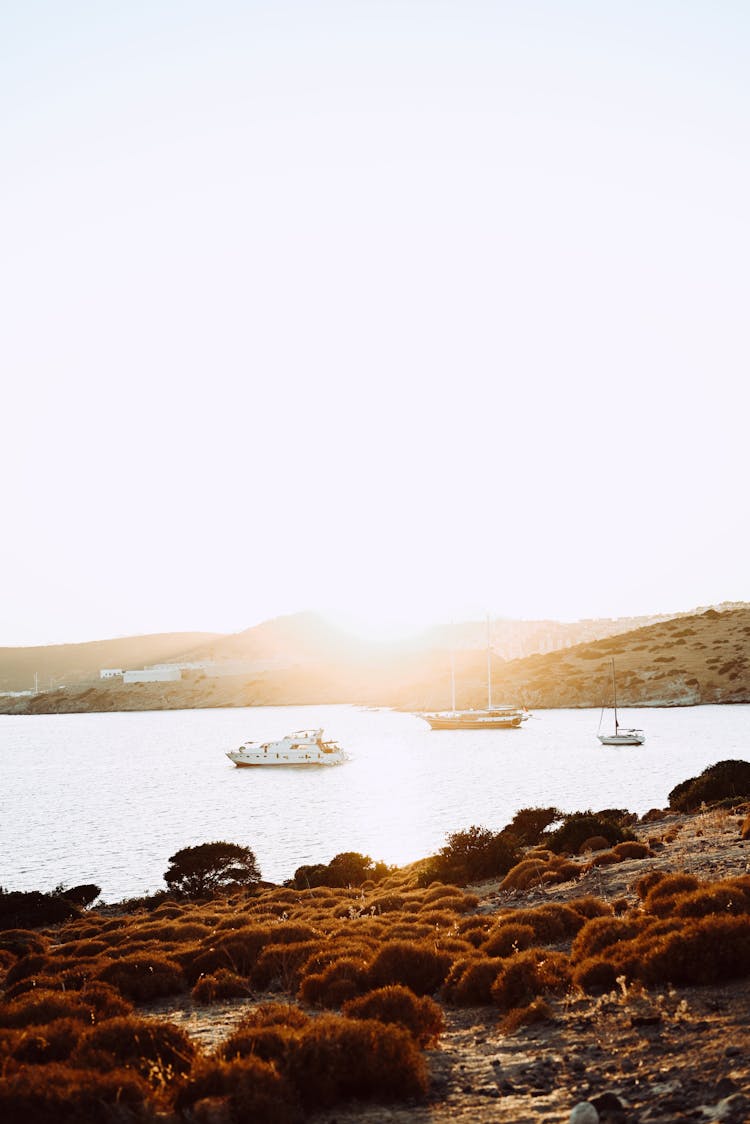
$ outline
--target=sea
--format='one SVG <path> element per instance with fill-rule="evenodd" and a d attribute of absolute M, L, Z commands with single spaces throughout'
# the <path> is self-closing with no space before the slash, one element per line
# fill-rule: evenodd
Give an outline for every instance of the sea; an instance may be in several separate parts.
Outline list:
<path fill-rule="evenodd" d="M 517 730 L 433 731 L 415 715 L 345 706 L 213 709 L 153 712 L 0 717 L 0 885 L 7 890 L 45 889 L 93 882 L 101 887 L 103 901 L 112 902 L 162 889 L 171 854 L 182 847 L 222 839 L 251 847 L 265 879 L 281 883 L 303 864 L 326 862 L 341 851 L 356 851 L 391 864 L 403 864 L 436 852 L 450 833 L 478 824 L 499 831 L 522 807 L 555 805 L 565 812 L 616 807 L 640 813 L 666 805 L 671 788 L 721 759 L 750 757 L 750 705 L 642 709 L 621 714 L 621 724 L 644 728 L 647 740 L 642 747 L 602 747 L 597 738 L 600 710 L 574 709 L 542 710 Z M 236 768 L 224 754 L 247 740 L 271 740 L 307 727 L 320 727 L 345 748 L 351 760 L 337 767 Z"/>

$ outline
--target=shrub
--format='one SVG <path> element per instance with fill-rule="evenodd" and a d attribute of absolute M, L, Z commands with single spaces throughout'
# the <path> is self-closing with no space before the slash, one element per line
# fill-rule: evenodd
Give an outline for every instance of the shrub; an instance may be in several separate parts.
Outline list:
<path fill-rule="evenodd" d="M 448 834 L 446 844 L 437 855 L 437 867 L 444 881 L 456 882 L 462 884 L 487 879 L 506 874 L 518 861 L 520 856 L 517 846 L 513 840 L 502 832 L 496 833 L 480 826 L 473 826 L 466 830 Z"/>
<path fill-rule="evenodd" d="M 16 1061 L 34 1064 L 68 1061 L 84 1031 L 83 1023 L 69 1018 L 60 1018 L 52 1021 L 41 1027 L 31 1027 L 19 1036 L 11 1055 Z"/>
<path fill-rule="evenodd" d="M 101 894 L 101 888 L 95 884 L 82 884 L 70 888 L 57 891 L 58 896 L 65 900 L 83 908 L 90 906 Z"/>
<path fill-rule="evenodd" d="M 532 946 L 538 940 L 535 930 L 531 925 L 509 923 L 505 924 L 500 924 L 493 929 L 481 948 L 482 952 L 491 957 L 507 957 Z"/>
<path fill-rule="evenodd" d="M 539 942 L 546 943 L 554 943 L 571 937 L 577 933 L 585 922 L 586 918 L 571 905 L 551 902 L 535 908 L 518 909 L 501 912 L 498 916 L 497 928 L 511 923 L 531 926 Z"/>
<path fill-rule="evenodd" d="M 299 986 L 302 970 L 313 955 L 320 947 L 319 941 L 304 941 L 287 944 L 269 944 L 262 949 L 253 967 L 251 976 L 254 987 L 265 989 L 277 982 L 285 991 L 296 991 Z"/>
<path fill-rule="evenodd" d="M 411 1035 L 399 1027 L 385 1024 L 375 1020 L 360 1020 L 328 1015 L 315 1019 L 291 1045 L 286 1071 L 306 1110 L 328 1108 L 353 1098 L 383 1102 L 423 1096 L 428 1085 L 424 1060 Z"/>
<path fill-rule="evenodd" d="M 546 852 L 539 856 L 529 855 L 510 870 L 501 883 L 500 889 L 504 891 L 511 890 L 523 890 L 540 885 L 557 884 L 577 878 L 581 873 L 581 867 L 549 852 Z"/>
<path fill-rule="evenodd" d="M 687 779 L 676 786 L 669 794 L 669 807 L 678 811 L 691 812 L 699 808 L 702 804 L 715 802 L 728 798 L 750 798 L 750 762 L 730 759 L 719 762 L 706 768 L 699 776 Z"/>
<path fill-rule="evenodd" d="M 750 839 L 750 814 L 743 820 L 740 831 L 740 838 L 744 840 Z"/>
<path fill-rule="evenodd" d="M 673 916 L 678 917 L 701 917 L 711 914 L 721 913 L 739 915 L 750 913 L 750 885 L 743 885 L 739 879 L 728 879 L 699 888 L 687 893 L 678 895 L 674 902 Z"/>
<path fill-rule="evenodd" d="M 162 956 L 140 956 L 136 954 L 113 961 L 99 971 L 98 979 L 113 986 L 123 995 L 138 1002 L 180 993 L 186 989 L 186 981 L 179 964 Z"/>
<path fill-rule="evenodd" d="M 119 1015 L 118 1004 L 123 1004 L 126 1013 L 131 1007 L 107 990 L 103 993 L 93 985 L 84 992 L 41 991 L 37 990 L 4 1004 L 0 1009 L 0 1026 L 9 1028 L 44 1025 L 55 1020 L 69 1018 L 89 1025 L 103 1018 L 112 1017 L 112 1006 Z"/>
<path fill-rule="evenodd" d="M 561 993 L 568 989 L 571 979 L 570 959 L 563 953 L 529 949 L 505 961 L 491 989 L 492 1000 L 501 1010 L 508 1011 L 514 1008 L 528 1006 L 537 996 Z"/>
<path fill-rule="evenodd" d="M 678 985 L 710 985 L 749 975 L 750 971 L 750 916 L 711 915 L 691 921 L 647 946 L 644 955 L 643 974 L 647 983 L 670 983 Z"/>
<path fill-rule="evenodd" d="M 592 869 L 605 866 L 615 865 L 622 861 L 621 857 L 613 850 L 609 850 L 596 853 L 583 869 L 587 872 Z"/>
<path fill-rule="evenodd" d="M 201 977 L 192 990 L 191 995 L 194 1001 L 200 1004 L 211 1004 L 225 999 L 247 997 L 251 994 L 247 979 L 225 969 L 219 969 L 216 974 Z"/>
<path fill-rule="evenodd" d="M 37 975 L 51 964 L 51 958 L 45 954 L 32 953 L 18 959 L 8 972 L 4 984 L 9 987 L 18 982 Z"/>
<path fill-rule="evenodd" d="M 566 815 L 561 826 L 547 836 L 547 846 L 557 854 L 564 853 L 575 854 L 586 840 L 594 836 L 602 836 L 610 845 L 634 838 L 631 832 L 614 821 L 603 817 L 602 815 L 588 811 Z"/>
<path fill-rule="evenodd" d="M 376 1019 L 381 1022 L 398 1025 L 406 1029 L 420 1046 L 425 1047 L 435 1043 L 444 1029 L 444 1019 L 441 1009 L 433 1000 L 426 996 L 419 998 L 408 988 L 397 985 L 377 989 L 344 1004 L 342 1014 L 359 1019 Z"/>
<path fill-rule="evenodd" d="M 609 842 L 604 836 L 596 835 L 585 840 L 580 845 L 578 849 L 578 854 L 584 854 L 588 852 L 604 850 L 609 848 Z"/>
<path fill-rule="evenodd" d="M 362 886 L 366 881 L 378 882 L 385 878 L 390 871 L 386 864 L 380 862 L 374 863 L 370 857 L 356 852 L 345 852 L 336 855 L 328 864 L 317 864 L 302 866 L 295 871 L 293 882 L 295 888 L 302 890 L 320 886 L 335 887 Z"/>
<path fill-rule="evenodd" d="M 643 875 L 633 884 L 633 888 L 641 901 L 645 899 L 650 890 L 659 882 L 663 879 L 668 876 L 668 872 L 663 870 L 652 870 Z"/>
<path fill-rule="evenodd" d="M 52 1063 L 42 1067 L 30 1066 L 6 1073 L 4 1081 L 0 1085 L 0 1118 L 7 1124 L 91 1124 L 110 1124 L 116 1118 L 123 1119 L 129 1108 L 134 1113 L 141 1109 L 149 1095 L 148 1085 L 134 1072 L 115 1070 L 105 1074 L 94 1071 L 73 1069 L 62 1063 Z"/>
<path fill-rule="evenodd" d="M 500 1022 L 499 1029 L 506 1034 L 511 1034 L 522 1027 L 533 1025 L 554 1020 L 554 1013 L 548 1003 L 541 998 L 537 998 L 524 1007 L 511 1008 Z"/>
<path fill-rule="evenodd" d="M 73 1064 L 86 1068 L 105 1070 L 122 1067 L 134 1069 L 147 1079 L 168 1080 L 174 1076 L 188 1073 L 197 1050 L 189 1036 L 174 1024 L 131 1016 L 112 1019 L 92 1029 L 79 1044 L 73 1059 Z"/>
<path fill-rule="evenodd" d="M 24 892 L 13 891 L 0 893 L 0 929 L 31 929 L 63 922 L 80 915 L 80 911 L 78 907 L 55 894 L 47 894 L 37 891 Z"/>
<path fill-rule="evenodd" d="M 599 953 L 604 949 L 618 942 L 635 938 L 643 926 L 636 920 L 619 919 L 611 916 L 595 917 L 588 921 L 575 938 L 571 948 L 571 958 L 575 961 L 581 961 Z"/>
<path fill-rule="evenodd" d="M 278 1073 L 275 1067 L 257 1057 L 248 1056 L 227 1062 L 217 1059 L 200 1060 L 195 1066 L 188 1079 L 178 1090 L 175 1100 L 176 1110 L 186 1118 L 194 1117 L 193 1106 L 202 1100 L 221 1098 L 230 1108 L 229 1119 L 237 1121 L 251 1121 L 255 1124 L 296 1124 L 299 1114 L 295 1097 L 286 1079 Z"/>
<path fill-rule="evenodd" d="M 555 807 L 532 807 L 519 810 L 505 829 L 525 845 L 533 845 L 540 841 L 546 828 L 554 822 L 562 818 L 562 813 Z"/>
<path fill-rule="evenodd" d="M 283 1026 L 295 1029 L 300 1029 L 310 1024 L 310 1016 L 299 1007 L 291 1003 L 268 1002 L 248 1012 L 242 1019 L 238 1025 L 239 1029 L 246 1029 L 252 1027 Z"/>
<path fill-rule="evenodd" d="M 613 910 L 614 906 L 592 896 L 585 897 L 571 900 L 566 904 L 582 917 L 586 919 L 611 915 Z"/>
<path fill-rule="evenodd" d="M 20 957 L 35 953 L 42 953 L 48 950 L 49 940 L 40 934 L 21 928 L 19 929 L 8 929 L 0 932 L 0 950 L 10 952 L 16 957 Z M 2 895 L 0 895 L 0 903 L 2 900 Z"/>
<path fill-rule="evenodd" d="M 366 966 L 362 960 L 347 958 L 337 959 L 321 972 L 307 975 L 302 979 L 299 991 L 299 997 L 302 1001 L 315 1006 L 326 1007 L 338 1007 L 344 1002 L 364 993 L 370 985 Z"/>
<path fill-rule="evenodd" d="M 420 996 L 434 993 L 442 984 L 446 978 L 451 962 L 451 955 L 439 951 L 432 945 L 425 941 L 388 941 L 380 947 L 370 965 L 370 976 L 374 987 L 382 987 L 395 984 L 404 985 Z"/>
<path fill-rule="evenodd" d="M 253 886 L 259 882 L 261 876 L 254 853 L 247 847 L 225 842 L 214 842 L 183 848 L 169 858 L 170 865 L 163 877 L 170 890 L 190 898 L 211 896 L 222 891 Z"/>
<path fill-rule="evenodd" d="M 452 967 L 443 989 L 444 996 L 447 1001 L 458 1006 L 473 1006 L 490 1005 L 492 1001 L 491 989 L 501 969 L 506 963 L 504 959 L 480 956 L 456 961 Z"/>
<path fill-rule="evenodd" d="M 270 926 L 251 925 L 229 932 L 223 936 L 211 947 L 190 954 L 184 964 L 184 970 L 190 982 L 195 982 L 202 974 L 212 974 L 223 968 L 240 975 L 250 975 L 261 949 L 271 941 L 273 932 Z"/>
<path fill-rule="evenodd" d="M 621 860 L 634 859 L 640 859 L 652 856 L 652 852 L 648 846 L 640 842 L 634 841 L 625 841 L 614 846 L 613 851 Z"/>
<path fill-rule="evenodd" d="M 457 931 L 460 937 L 468 941 L 476 947 L 480 946 L 486 938 L 493 925 L 492 918 L 485 915 L 475 915 L 464 919 L 457 925 Z"/>
<path fill-rule="evenodd" d="M 643 902 L 645 911 L 661 917 L 666 916 L 672 911 L 675 899 L 678 895 L 695 890 L 701 885 L 699 881 L 694 875 L 677 873 L 678 874 L 669 874 L 659 879 L 648 891 Z"/>

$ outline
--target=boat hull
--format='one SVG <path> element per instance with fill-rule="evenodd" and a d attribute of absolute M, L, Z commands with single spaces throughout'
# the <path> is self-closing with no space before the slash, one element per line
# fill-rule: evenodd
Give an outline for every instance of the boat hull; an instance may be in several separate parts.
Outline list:
<path fill-rule="evenodd" d="M 344 763 L 346 757 L 339 755 L 332 755 L 330 759 L 313 757 L 293 758 L 287 755 L 274 756 L 270 755 L 254 757 L 231 751 L 225 755 L 238 767 L 267 767 L 271 766 L 294 767 L 314 767 L 318 766 L 329 767 Z"/>
<path fill-rule="evenodd" d="M 632 733 L 630 734 L 606 735 L 598 735 L 598 739 L 602 745 L 613 746 L 635 746 L 644 744 L 645 740 L 645 734 L 639 733 Z"/>
<path fill-rule="evenodd" d="M 289 767 L 332 766 L 344 763 L 348 760 L 348 756 L 335 741 L 324 741 L 322 728 L 295 732 L 277 741 L 264 743 L 248 742 L 240 746 L 237 750 L 227 751 L 226 755 L 237 767 L 265 767 L 272 766 Z"/>
<path fill-rule="evenodd" d="M 421 714 L 420 717 L 427 721 L 433 730 L 454 730 L 515 729 L 520 728 L 525 716 L 519 712 L 510 712 L 506 714 L 483 714 L 479 712 L 474 714 L 458 712 L 454 714 L 449 713 Z"/>

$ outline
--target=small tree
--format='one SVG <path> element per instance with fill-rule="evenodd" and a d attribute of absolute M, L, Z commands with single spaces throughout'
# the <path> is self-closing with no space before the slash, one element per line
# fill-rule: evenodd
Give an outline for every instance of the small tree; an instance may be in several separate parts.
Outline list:
<path fill-rule="evenodd" d="M 261 876 L 254 853 L 250 848 L 231 843 L 219 841 L 183 848 L 169 858 L 170 866 L 163 876 L 170 889 L 187 897 L 200 897 L 209 896 L 224 890 L 249 887 L 257 883 Z"/>
<path fill-rule="evenodd" d="M 520 854 L 514 839 L 503 832 L 496 833 L 486 828 L 474 825 L 464 831 L 455 832 L 448 835 L 446 845 L 429 862 L 419 879 L 427 884 L 435 879 L 462 885 L 472 881 L 478 881 L 507 873 L 519 860 Z"/>

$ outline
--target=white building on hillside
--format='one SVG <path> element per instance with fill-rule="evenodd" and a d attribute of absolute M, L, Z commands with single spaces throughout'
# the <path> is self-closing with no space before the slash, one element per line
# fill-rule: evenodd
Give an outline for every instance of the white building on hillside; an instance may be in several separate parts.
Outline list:
<path fill-rule="evenodd" d="M 179 681 L 182 677 L 182 673 L 179 667 L 173 666 L 163 666 L 123 672 L 123 683 L 171 682 Z"/>
<path fill-rule="evenodd" d="M 109 668 L 107 669 L 100 669 L 100 679 L 104 680 L 109 679 L 113 679 L 118 677 L 122 677 L 124 673 L 123 669 L 113 669 Z"/>

